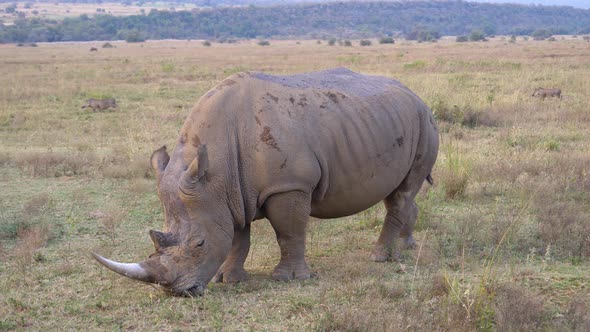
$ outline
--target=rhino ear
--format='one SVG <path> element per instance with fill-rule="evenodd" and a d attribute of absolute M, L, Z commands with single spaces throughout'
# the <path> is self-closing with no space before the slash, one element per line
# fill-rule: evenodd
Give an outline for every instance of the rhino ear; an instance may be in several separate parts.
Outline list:
<path fill-rule="evenodd" d="M 153 152 L 150 159 L 151 159 L 151 164 L 158 177 L 163 173 L 170 159 L 170 158 L 166 150 L 166 146 L 164 145 L 159 149 Z"/>
<path fill-rule="evenodd" d="M 183 175 L 183 179 L 186 184 L 194 184 L 198 182 L 198 181 L 205 176 L 209 166 L 208 154 L 206 145 L 200 145 L 198 149 L 197 156 L 191 163 L 188 168 Z"/>
<path fill-rule="evenodd" d="M 149 230 L 149 234 L 154 244 L 155 248 L 156 251 L 160 251 L 160 249 L 172 246 L 177 245 L 177 242 L 173 237 L 171 233 L 165 233 L 154 230 Z"/>

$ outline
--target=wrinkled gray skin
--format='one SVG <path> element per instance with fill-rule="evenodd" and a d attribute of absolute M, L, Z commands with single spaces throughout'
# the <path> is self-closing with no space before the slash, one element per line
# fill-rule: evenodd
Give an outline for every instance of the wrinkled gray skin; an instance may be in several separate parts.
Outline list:
<path fill-rule="evenodd" d="M 81 107 L 82 108 L 90 107 L 94 111 L 99 110 L 103 110 L 107 109 L 111 107 L 117 109 L 118 109 L 118 107 L 116 103 L 116 100 L 112 98 L 104 99 L 99 99 L 89 98 L 91 99 L 87 99 L 86 104 Z"/>
<path fill-rule="evenodd" d="M 411 234 L 418 212 L 414 199 L 426 178 L 431 182 L 430 174 L 438 153 L 438 132 L 430 110 L 416 95 L 398 82 L 387 78 L 360 75 L 343 68 L 291 76 L 273 76 L 251 73 L 240 73 L 229 77 L 202 97 L 185 122 L 171 157 L 164 146 L 152 154 L 152 164 L 157 173 L 158 194 L 165 210 L 165 232 L 149 231 L 157 251 L 140 264 L 123 264 L 107 260 L 95 254 L 97 260 L 117 272 L 131 278 L 161 284 L 174 295 L 201 295 L 209 281 L 234 282 L 246 280 L 248 276 L 243 266 L 250 247 L 250 222 L 267 217 L 275 231 L 282 256 L 272 275 L 276 280 L 310 279 L 310 271 L 305 260 L 305 228 L 310 215 L 319 218 L 336 218 L 358 213 L 383 200 L 387 210 L 384 226 L 371 254 L 371 260 L 382 262 L 396 257 L 396 239 L 402 235 L 409 246 L 414 244 Z"/>
<path fill-rule="evenodd" d="M 562 99 L 561 93 L 561 89 L 557 88 L 538 88 L 536 89 L 535 89 L 532 95 L 532 96 L 541 98 L 543 100 L 547 97 L 556 97 L 560 99 Z"/>

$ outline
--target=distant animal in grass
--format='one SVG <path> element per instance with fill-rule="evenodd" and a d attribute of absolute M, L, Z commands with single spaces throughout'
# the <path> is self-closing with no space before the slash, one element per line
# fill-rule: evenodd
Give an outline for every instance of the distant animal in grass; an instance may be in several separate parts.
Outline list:
<path fill-rule="evenodd" d="M 556 97 L 560 99 L 562 99 L 561 93 L 561 89 L 557 88 L 539 88 L 535 89 L 532 95 L 533 97 L 537 97 L 542 99 L 543 100 L 547 97 Z"/>
<path fill-rule="evenodd" d="M 83 108 L 90 107 L 94 111 L 101 110 L 105 110 L 109 108 L 113 108 L 118 109 L 118 105 L 116 104 L 116 100 L 113 98 L 101 99 L 97 99 L 91 98 L 86 100 L 86 104 L 81 107 Z"/>
<path fill-rule="evenodd" d="M 90 50 L 90 52 L 96 52 L 99 50 L 97 48 L 93 47 L 91 47 Z"/>

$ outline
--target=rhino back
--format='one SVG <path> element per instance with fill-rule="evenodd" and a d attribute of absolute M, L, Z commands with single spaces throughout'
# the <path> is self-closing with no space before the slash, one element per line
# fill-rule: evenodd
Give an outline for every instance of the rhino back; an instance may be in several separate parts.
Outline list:
<path fill-rule="evenodd" d="M 203 97 L 185 124 L 184 132 L 198 132 L 199 140 L 227 146 L 223 150 L 235 150 L 230 155 L 239 154 L 240 183 L 251 196 L 258 196 L 257 204 L 261 205 L 268 196 L 281 191 L 294 190 L 313 190 L 312 215 L 319 217 L 335 217 L 352 214 L 372 206 L 393 191 L 404 178 L 415 160 L 423 118 L 429 116 L 428 108 L 411 92 L 397 81 L 381 77 L 364 76 L 342 69 L 291 76 L 273 76 L 262 74 L 238 74 L 227 79 Z"/>

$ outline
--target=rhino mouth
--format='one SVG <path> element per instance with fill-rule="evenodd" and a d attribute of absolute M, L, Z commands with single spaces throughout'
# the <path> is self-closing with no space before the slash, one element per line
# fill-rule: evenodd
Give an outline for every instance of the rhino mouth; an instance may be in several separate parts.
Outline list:
<path fill-rule="evenodd" d="M 197 282 L 196 284 L 190 287 L 185 289 L 175 290 L 168 290 L 168 292 L 175 296 L 186 297 L 192 297 L 203 296 L 204 294 L 205 288 L 201 283 Z"/>

